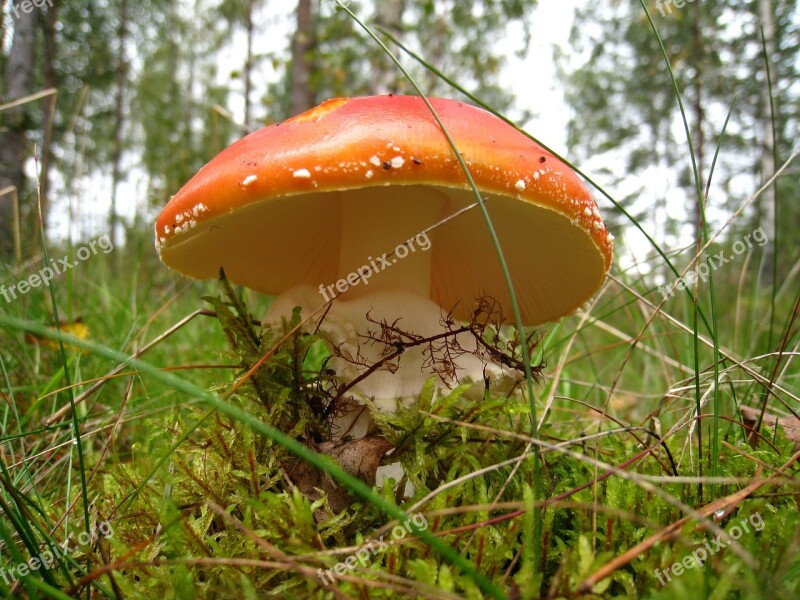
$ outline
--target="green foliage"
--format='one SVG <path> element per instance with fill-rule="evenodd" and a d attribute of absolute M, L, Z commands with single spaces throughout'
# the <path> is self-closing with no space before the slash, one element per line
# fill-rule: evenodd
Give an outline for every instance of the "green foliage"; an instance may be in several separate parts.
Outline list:
<path fill-rule="evenodd" d="M 330 597 L 320 585 L 317 569 L 331 570 L 379 531 L 387 541 L 393 535 L 373 506 L 354 500 L 340 514 L 333 513 L 324 496 L 314 499 L 302 494 L 286 476 L 296 463 L 278 446 L 264 441 L 239 422 L 178 404 L 156 424 L 145 445 L 134 448 L 135 463 L 123 464 L 103 480 L 105 503 L 119 506 L 131 482 L 153 476 L 119 516 L 115 552 L 145 546 L 139 557 L 160 562 L 119 581 L 127 595 L 144 598 L 141 589 L 169 598 L 221 597 L 264 590 L 287 597 Z M 523 520 L 501 518 L 515 508 L 530 507 L 531 460 L 491 470 L 478 477 L 473 472 L 521 455 L 526 442 L 502 434 L 510 424 L 521 433 L 527 421 L 527 403 L 518 399 L 486 399 L 478 404 L 464 399 L 464 386 L 438 398 L 431 379 L 415 404 L 392 414 L 372 412 L 377 430 L 397 447 L 392 460 L 400 460 L 416 491 L 402 506 L 406 509 L 443 484 L 464 477 L 464 482 L 438 494 L 422 511 L 435 531 L 468 530 L 444 537 L 493 579 L 506 572 L 521 594 L 536 595 L 540 585 L 566 597 L 600 566 L 653 534 L 652 524 L 667 524 L 683 516 L 679 509 L 629 479 L 610 478 L 576 492 L 596 476 L 595 468 L 569 455 L 550 451 L 545 456 L 549 499 L 567 493 L 569 498 L 545 511 L 546 552 L 544 573 L 534 577 L 520 525 L 530 528 L 530 509 Z M 404 537 L 403 542 L 370 555 L 367 565 L 345 573 L 357 579 L 335 581 L 341 592 L 353 595 L 369 588 L 370 597 L 390 598 L 411 588 L 424 595 L 428 585 L 466 597 L 481 597 L 473 583 L 430 554 L 424 544 Z M 304 420 L 291 401 L 297 389 L 295 377 L 303 376 L 303 355 L 314 342 L 306 336 L 300 345 L 286 343 L 231 398 L 258 419 L 286 423 L 285 415 L 292 414 L 292 434 L 302 438 L 313 413 Z M 799 517 L 789 495 L 745 502 L 719 526 L 724 528 L 758 511 L 770 525 L 740 541 L 755 556 L 771 556 L 776 569 L 794 575 L 782 588 L 800 585 L 795 559 L 784 562 L 793 542 L 780 532 L 793 531 Z M 647 598 L 657 587 L 653 573 L 681 560 L 709 536 L 691 527 L 672 543 L 661 544 L 592 588 L 602 598 Z M 246 370 L 273 344 L 273 332 L 256 333 L 245 304 L 228 289 L 228 300 L 209 298 L 228 337 L 233 358 Z M 742 586 L 753 591 L 766 584 L 729 551 L 714 559 L 720 590 Z M 633 437 L 626 435 L 605 437 L 597 449 L 608 460 L 620 460 L 639 451 Z M 740 453 L 722 460 L 722 476 L 746 476 L 754 474 L 753 462 Z M 792 449 L 782 440 L 775 453 L 767 448 L 751 454 L 774 469 Z M 644 456 L 636 472 L 648 476 L 668 475 L 670 470 L 653 456 Z M 670 595 L 703 583 L 700 569 L 677 578 Z M 666 484 L 660 489 L 688 502 L 690 485 Z M 485 509 L 503 491 L 504 509 Z M 387 589 L 383 572 L 404 578 Z M 385 497 L 393 502 L 400 485 L 384 489 Z M 555 434 L 555 423 L 541 431 L 546 438 Z M 367 579 L 380 587 L 364 588 Z M 339 554 L 329 552 L 337 548 L 351 548 Z M 300 321 L 296 313 L 288 328 Z M 164 459 L 169 468 L 156 468 Z M 599 512 L 592 511 L 599 496 Z"/>
<path fill-rule="evenodd" d="M 110 518 L 115 535 L 105 542 L 110 559 L 123 562 L 114 573 L 114 583 L 126 598 L 196 598 L 262 596 L 329 598 L 334 594 L 320 585 L 317 569 L 332 569 L 376 535 L 390 541 L 393 528 L 376 508 L 351 496 L 347 507 L 337 515 L 324 495 L 314 498 L 302 494 L 287 476 L 297 464 L 281 447 L 265 440 L 242 423 L 187 403 L 182 394 L 137 377 L 134 392 L 124 410 L 131 419 L 105 456 L 105 438 L 86 437 L 86 464 L 102 466 L 88 484 L 98 518 Z M 529 406 L 520 398 L 467 400 L 463 386 L 439 396 L 430 380 L 415 404 L 392 414 L 373 413 L 376 429 L 397 447 L 397 457 L 416 489 L 411 498 L 401 498 L 402 481 L 383 490 L 383 497 L 411 513 L 422 512 L 429 525 L 488 577 L 527 597 L 552 589 L 555 597 L 568 597 L 597 568 L 684 515 L 678 508 L 631 479 L 612 476 L 590 485 L 599 472 L 581 456 L 620 465 L 643 448 L 630 433 L 619 433 L 567 446 L 576 456 L 549 450 L 545 455 L 546 499 L 569 495 L 546 508 L 544 567 L 536 574 L 525 532 L 532 526 L 530 458 L 474 476 L 475 471 L 523 455 Z M 800 585 L 800 567 L 794 551 L 798 519 L 793 486 L 776 484 L 742 503 L 718 525 L 725 530 L 758 511 L 766 527 L 738 541 L 762 566 L 754 571 L 728 548 L 714 555 L 708 583 L 718 598 L 744 589 L 748 597 L 790 598 Z M 205 293 L 219 319 L 192 324 L 153 350 L 153 359 L 165 365 L 207 360 L 227 341 L 229 350 L 219 359 L 245 373 L 282 334 L 259 329 L 244 298 L 226 288 L 218 299 L 209 286 L 192 288 L 161 320 L 173 324 Z M 302 334 L 282 347 L 228 399 L 262 421 L 286 424 L 288 432 L 308 441 L 319 416 L 297 390 L 316 379 L 305 367 L 325 364 L 314 338 Z M 379 551 L 335 583 L 344 594 L 383 598 L 432 593 L 428 585 L 468 598 L 482 597 L 472 581 L 437 557 L 423 542 L 406 535 L 400 543 Z M 691 569 L 662 588 L 653 574 L 679 561 L 713 536 L 688 525 L 678 538 L 660 543 L 595 586 L 596 596 L 607 598 L 677 598 L 705 584 L 705 570 Z M 94 295 L 80 301 L 106 307 L 85 319 L 92 335 L 124 345 L 126 323 L 138 320 L 126 304 L 102 299 L 135 295 L 135 306 L 152 304 L 162 292 L 163 271 L 149 258 L 138 265 L 136 281 L 101 277 L 97 287 L 86 286 L 87 271 L 76 271 L 75 288 Z M 54 386 L 33 373 L 23 337 L 8 332 L 0 354 L 6 366 L 14 365 L 10 387 L 22 421 L 6 410 L 4 439 L 8 448 L 19 428 L 29 433 L 55 406 L 34 399 Z M 17 489 L 19 505 L 39 507 L 26 513 L 38 532 L 48 531 L 61 514 L 65 472 L 57 480 L 45 478 L 47 464 L 41 457 L 28 466 L 37 487 L 29 493 L 23 471 L 5 489 Z M 773 444 L 751 449 L 744 441 L 742 428 L 731 428 L 725 438 L 732 446 L 720 460 L 720 476 L 755 477 L 757 462 L 774 471 L 794 452 L 779 430 Z M 671 468 L 664 449 L 643 435 L 656 450 L 626 469 L 633 476 L 664 477 L 660 491 L 691 505 L 696 485 L 670 482 Z M 81 411 L 80 423 L 115 422 L 127 390 L 123 382 L 109 381 L 100 401 Z M 586 419 L 549 417 L 540 433 L 552 443 L 586 434 Z M 570 369 L 573 393 L 588 373 L 601 380 L 614 373 L 621 359 L 600 353 L 596 370 L 576 362 Z M 104 562 L 99 548 L 74 555 L 63 565 L 74 582 L 88 559 L 91 570 Z M 667 440 L 681 475 L 694 473 L 691 461 L 680 454 L 688 438 L 678 435 Z M 192 377 L 223 394 L 232 386 L 218 371 L 192 371 Z M 627 387 L 657 388 L 656 372 L 636 367 L 636 381 L 622 380 Z M 74 357 L 84 378 L 107 368 L 96 356 Z M 33 293 L 14 307 L 24 314 L 42 310 L 41 300 Z M 30 550 L 15 544 L 19 557 L 4 549 L 7 569 L 30 556 Z M 550 335 L 546 359 L 557 364 L 563 342 Z M 100 594 L 115 597 L 109 577 L 101 575 L 96 584 Z M 53 570 L 55 585 L 70 590 L 69 580 L 62 570 Z M 677 416 L 666 410 L 659 415 L 666 430 Z M 438 488 L 439 492 L 425 505 L 411 509 L 420 499 Z M 602 347 L 607 341 L 592 333 L 588 347 Z M 0 522 L 9 532 L 16 528 L 7 511 Z M 57 424 L 56 441 L 68 441 L 67 430 Z M 80 532 L 80 519 L 70 518 L 69 531 Z M 559 400 L 553 410 L 575 407 L 569 400 Z M 735 493 L 740 484 L 723 486 L 721 494 Z M 461 477 L 466 479 L 443 491 L 440 486 Z M 63 540 L 63 529 L 50 536 L 56 544 Z M 387 572 L 402 579 L 387 583 Z M 14 503 L 7 490 L 0 497 Z M 501 493 L 499 506 L 488 508 Z M 561 331 L 573 329 L 568 319 Z"/>

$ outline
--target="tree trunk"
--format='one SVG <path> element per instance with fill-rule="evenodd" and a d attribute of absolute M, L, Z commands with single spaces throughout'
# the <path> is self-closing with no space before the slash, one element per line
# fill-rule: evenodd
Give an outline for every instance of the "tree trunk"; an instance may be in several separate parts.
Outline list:
<path fill-rule="evenodd" d="M 44 222 L 47 223 L 50 163 L 53 124 L 54 125 L 56 96 L 49 96 L 44 101 L 44 109 L 42 113 L 42 127 L 43 135 L 41 153 L 41 167 L 40 180 L 42 209 Z M 57 84 L 55 69 L 55 65 L 57 58 L 56 35 L 57 11 L 57 5 L 54 5 L 46 10 L 44 17 L 44 45 L 43 66 L 44 76 L 43 81 L 45 89 L 56 88 Z"/>
<path fill-rule="evenodd" d="M 372 62 L 372 83 L 371 92 L 375 94 L 382 94 L 396 92 L 397 82 L 400 73 L 383 52 L 379 52 Z M 383 0 L 376 2 L 375 15 L 375 25 L 387 30 L 396 36 L 400 35 L 402 27 L 402 20 L 406 5 L 406 0 Z"/>
<path fill-rule="evenodd" d="M 290 114 L 295 115 L 311 108 L 317 104 L 314 91 L 311 87 L 311 76 L 313 65 L 311 54 L 314 48 L 315 26 L 311 0 L 299 0 L 297 11 L 297 25 L 292 44 L 291 86 L 290 103 Z"/>
<path fill-rule="evenodd" d="M 128 7 L 127 0 L 122 0 L 120 7 L 120 18 L 118 30 L 119 51 L 117 63 L 117 92 L 115 106 L 115 120 L 116 124 L 112 157 L 112 183 L 108 225 L 110 238 L 115 247 L 120 241 L 117 235 L 118 216 L 117 211 L 117 195 L 119 182 L 121 178 L 121 165 L 123 148 L 124 110 L 128 67 L 125 54 L 126 50 L 128 22 Z"/>
<path fill-rule="evenodd" d="M 7 100 L 17 99 L 30 94 L 32 90 L 32 76 L 34 68 L 34 49 L 36 12 L 25 12 L 22 8 L 23 0 L 14 0 L 11 10 L 14 15 L 18 13 L 14 18 L 14 34 L 5 74 L 6 80 Z M 21 203 L 24 198 L 24 164 L 29 155 L 25 134 L 29 124 L 26 117 L 26 106 L 22 105 L 5 111 L 1 114 L 3 126 L 0 130 L 0 190 L 10 185 L 17 188 Z M 10 200 L 11 196 L 7 195 L 0 198 L 0 261 L 10 261 L 13 251 L 13 214 Z"/>

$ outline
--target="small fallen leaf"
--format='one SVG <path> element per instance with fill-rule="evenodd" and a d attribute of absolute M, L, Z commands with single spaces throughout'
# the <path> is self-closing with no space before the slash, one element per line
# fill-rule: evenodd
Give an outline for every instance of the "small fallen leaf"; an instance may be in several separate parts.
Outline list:
<path fill-rule="evenodd" d="M 348 473 L 365 481 L 370 485 L 375 485 L 376 471 L 384 455 L 394 446 L 382 437 L 366 437 L 344 442 L 323 442 L 316 448 L 320 453 L 329 455 Z M 345 509 L 350 502 L 347 490 L 335 482 L 331 477 L 305 462 L 297 460 L 286 471 L 291 480 L 303 494 L 313 500 L 319 499 L 321 490 L 327 495 L 329 504 L 332 510 L 337 513 Z M 329 515 L 322 509 L 315 511 L 314 515 L 317 522 L 326 519 Z"/>
<path fill-rule="evenodd" d="M 779 417 L 768 413 L 764 413 L 762 425 L 775 429 L 776 422 L 782 428 L 787 439 L 795 442 L 795 449 L 800 445 L 800 420 L 792 415 L 784 417 Z M 745 424 L 753 428 L 757 423 L 762 410 L 742 405 L 741 409 Z"/>
<path fill-rule="evenodd" d="M 371 485 L 375 485 L 376 471 L 384 455 L 392 448 L 392 444 L 383 438 L 379 437 L 366 437 L 344 442 L 325 442 L 319 445 L 319 451 L 333 457 L 348 473 L 365 481 Z"/>

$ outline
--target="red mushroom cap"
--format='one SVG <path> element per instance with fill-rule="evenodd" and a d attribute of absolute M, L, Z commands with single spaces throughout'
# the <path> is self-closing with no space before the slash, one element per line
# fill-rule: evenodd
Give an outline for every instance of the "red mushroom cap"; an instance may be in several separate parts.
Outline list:
<path fill-rule="evenodd" d="M 333 282 L 360 266 L 339 264 L 345 238 L 344 206 L 352 199 L 391 198 L 390 204 L 382 203 L 387 229 L 384 251 L 390 251 L 399 240 L 391 235 L 393 222 L 430 205 L 431 197 L 441 201 L 442 218 L 476 201 L 464 174 L 445 137 L 421 97 L 391 95 L 330 100 L 298 116 L 254 132 L 225 149 L 200 170 L 168 203 L 155 223 L 156 247 L 162 260 L 173 269 L 196 278 L 216 278 L 221 266 L 232 281 L 274 296 L 295 285 Z M 599 289 L 611 264 L 612 239 L 587 188 L 568 166 L 519 132 L 487 111 L 451 99 L 429 99 L 464 159 L 490 213 L 514 282 L 524 322 L 531 325 L 553 320 L 576 309 Z M 488 293 L 510 314 L 509 301 L 499 264 L 480 212 L 475 208 L 430 232 L 432 259 L 429 297 L 461 319 L 468 317 L 474 298 Z M 426 221 L 419 230 L 404 233 L 400 241 L 434 223 Z"/>

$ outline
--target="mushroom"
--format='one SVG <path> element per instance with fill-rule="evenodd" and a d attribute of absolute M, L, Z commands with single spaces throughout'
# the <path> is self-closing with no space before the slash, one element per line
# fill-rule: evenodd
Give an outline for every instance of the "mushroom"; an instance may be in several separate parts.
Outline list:
<path fill-rule="evenodd" d="M 252 133 L 224 150 L 200 170 L 167 204 L 155 223 L 156 248 L 163 263 L 183 274 L 200 279 L 217 277 L 221 266 L 231 281 L 276 297 L 264 321 L 276 325 L 298 305 L 305 316 L 335 297 L 321 330 L 340 355 L 332 364 L 340 379 L 351 381 L 372 361 L 380 360 L 381 347 L 364 343 L 363 336 L 381 320 L 425 337 L 443 332 L 445 315 L 468 322 L 475 299 L 490 296 L 507 316 L 513 313 L 503 274 L 481 211 L 470 209 L 432 230 L 431 225 L 475 203 L 473 191 L 442 130 L 421 97 L 390 95 L 329 100 L 298 116 Z M 521 133 L 487 111 L 452 99 L 429 99 L 462 156 L 484 200 L 503 249 L 525 325 L 537 325 L 560 318 L 576 309 L 599 289 L 610 266 L 612 239 L 587 188 L 568 166 Z M 421 346 L 402 353 L 396 371 L 379 370 L 359 382 L 356 392 L 373 399 L 378 409 L 393 410 L 398 399 L 413 397 L 432 373 Z M 483 382 L 485 363 L 469 351 L 456 360 L 458 380 Z M 464 349 L 478 350 L 468 332 L 458 340 Z M 495 376 L 505 374 L 502 365 L 488 365 Z"/>

